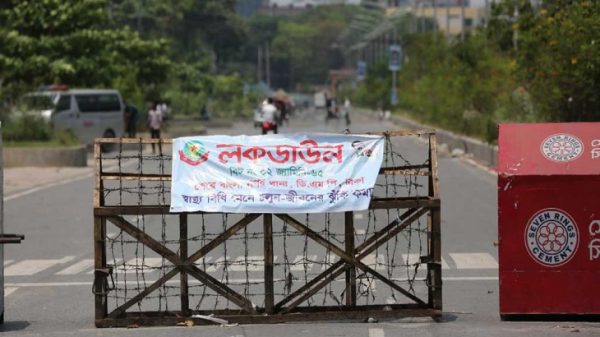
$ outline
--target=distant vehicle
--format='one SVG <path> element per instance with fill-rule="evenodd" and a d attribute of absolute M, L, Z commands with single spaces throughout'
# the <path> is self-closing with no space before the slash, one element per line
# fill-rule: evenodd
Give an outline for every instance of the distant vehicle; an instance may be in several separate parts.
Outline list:
<path fill-rule="evenodd" d="M 264 114 L 261 107 L 259 105 L 254 111 L 254 117 L 253 119 L 255 128 L 261 127 L 264 120 Z"/>
<path fill-rule="evenodd" d="M 124 105 L 119 91 L 110 89 L 72 89 L 68 90 L 39 91 L 28 94 L 22 99 L 28 114 L 35 113 L 50 123 L 56 131 L 70 129 L 82 144 L 91 145 L 95 138 L 112 138 L 122 136 L 125 128 L 124 113 Z"/>
<path fill-rule="evenodd" d="M 323 110 L 326 106 L 327 100 L 327 98 L 324 92 L 318 92 L 314 94 L 314 106 L 316 109 L 323 108 Z"/>

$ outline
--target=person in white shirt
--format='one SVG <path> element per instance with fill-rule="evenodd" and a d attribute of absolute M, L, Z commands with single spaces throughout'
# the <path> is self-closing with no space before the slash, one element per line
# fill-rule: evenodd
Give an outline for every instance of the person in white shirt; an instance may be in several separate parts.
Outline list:
<path fill-rule="evenodd" d="M 148 124 L 150 132 L 151 138 L 156 139 L 160 139 L 160 132 L 163 121 L 163 117 L 162 110 L 158 107 L 157 103 L 152 103 L 150 110 L 148 112 Z M 152 147 L 152 152 L 155 153 L 155 145 L 153 142 Z"/>
<path fill-rule="evenodd" d="M 343 112 L 346 123 L 346 126 L 349 126 L 351 123 L 350 115 L 351 109 L 351 103 L 349 99 L 347 97 L 344 102 L 344 107 Z"/>
<path fill-rule="evenodd" d="M 263 104 L 261 109 L 262 111 L 262 133 L 263 135 L 268 133 L 268 131 L 273 131 L 274 134 L 277 134 L 277 129 L 278 111 L 274 104 L 272 98 L 268 98 Z"/>

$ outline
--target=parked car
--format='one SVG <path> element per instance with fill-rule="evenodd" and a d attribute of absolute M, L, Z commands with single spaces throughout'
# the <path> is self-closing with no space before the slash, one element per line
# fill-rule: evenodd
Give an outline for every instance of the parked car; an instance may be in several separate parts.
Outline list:
<path fill-rule="evenodd" d="M 52 124 L 53 129 L 58 130 L 70 129 L 82 144 L 91 145 L 95 138 L 110 138 L 123 136 L 125 127 L 124 114 L 124 105 L 119 91 L 110 89 L 68 89 L 66 90 L 59 90 L 35 92 L 26 95 L 23 100 L 29 113 L 35 113 Z"/>

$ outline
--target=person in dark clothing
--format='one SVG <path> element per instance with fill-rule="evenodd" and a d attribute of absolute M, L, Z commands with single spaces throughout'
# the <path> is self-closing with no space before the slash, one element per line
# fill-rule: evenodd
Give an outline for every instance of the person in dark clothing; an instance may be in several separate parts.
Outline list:
<path fill-rule="evenodd" d="M 128 136 L 128 137 L 132 138 L 136 137 L 137 129 L 137 125 L 139 116 L 139 112 L 137 108 L 133 105 L 131 104 L 125 103 L 126 129 Z"/>

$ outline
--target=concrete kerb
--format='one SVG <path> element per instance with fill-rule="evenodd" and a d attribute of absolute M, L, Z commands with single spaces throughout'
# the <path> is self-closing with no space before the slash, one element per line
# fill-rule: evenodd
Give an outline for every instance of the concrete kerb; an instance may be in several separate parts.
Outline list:
<path fill-rule="evenodd" d="M 498 150 L 497 146 L 491 145 L 470 137 L 460 135 L 444 130 L 427 125 L 421 124 L 406 118 L 395 115 L 391 115 L 390 119 L 393 123 L 397 124 L 404 128 L 415 129 L 436 129 L 438 143 L 443 147 L 445 143 L 449 152 L 452 153 L 462 152 L 476 161 L 490 168 L 495 168 L 497 165 L 497 160 Z"/>
<path fill-rule="evenodd" d="M 85 167 L 87 164 L 87 151 L 85 145 L 80 146 L 66 147 L 5 147 L 3 153 L 4 167 Z"/>

